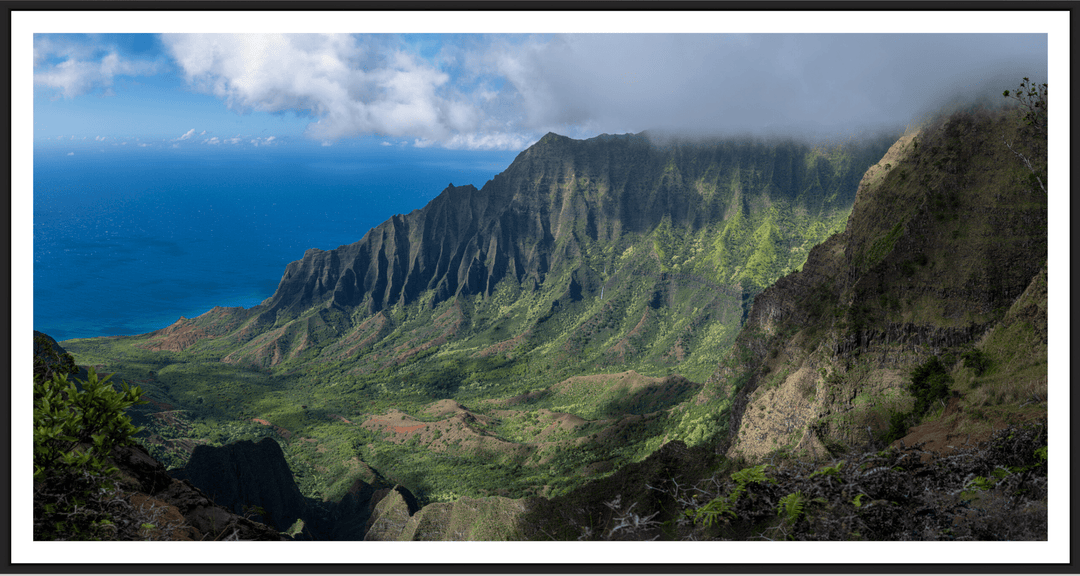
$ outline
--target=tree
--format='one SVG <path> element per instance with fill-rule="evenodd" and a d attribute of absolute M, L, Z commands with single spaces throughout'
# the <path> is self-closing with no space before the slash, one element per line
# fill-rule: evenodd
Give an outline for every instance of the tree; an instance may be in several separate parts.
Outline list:
<path fill-rule="evenodd" d="M 1034 129 L 1037 139 L 1045 140 L 1048 133 L 1047 123 L 1048 119 L 1047 83 L 1039 84 L 1032 83 L 1028 77 L 1024 77 L 1017 91 L 1004 90 L 1003 96 L 1017 101 L 1022 111 L 1023 119 L 1028 126 Z M 1003 141 L 1010 151 L 1020 159 L 1031 172 L 1030 178 L 1046 193 L 1046 187 L 1042 176 L 1029 159 L 1017 150 L 1002 136 Z"/>
<path fill-rule="evenodd" d="M 1024 112 L 1024 121 L 1045 137 L 1047 130 L 1048 109 L 1047 104 L 1047 82 L 1040 85 L 1031 82 L 1028 77 L 1024 77 L 1017 91 L 1004 90 L 1003 96 L 1017 101 Z"/>
<path fill-rule="evenodd" d="M 68 381 L 66 372 L 54 372 L 47 378 L 43 375 L 34 375 L 34 539 L 74 539 L 87 540 L 106 539 L 116 534 L 116 527 L 109 511 L 116 494 L 116 485 L 113 477 L 117 470 L 107 460 L 114 447 L 133 444 L 138 431 L 124 411 L 131 406 L 144 403 L 141 389 L 122 383 L 119 391 L 113 389 L 108 376 L 100 379 L 91 367 L 86 381 Z"/>

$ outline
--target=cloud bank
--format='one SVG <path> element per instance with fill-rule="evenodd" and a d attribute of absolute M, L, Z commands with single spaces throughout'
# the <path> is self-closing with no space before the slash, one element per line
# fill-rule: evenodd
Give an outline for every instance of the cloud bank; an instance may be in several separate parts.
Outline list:
<path fill-rule="evenodd" d="M 1041 34 L 634 34 L 504 35 L 203 34 L 164 34 L 160 43 L 188 87 L 213 95 L 237 113 L 293 114 L 310 119 L 304 135 L 325 145 L 368 134 L 414 146 L 471 149 L 522 149 L 549 130 L 576 137 L 654 130 L 701 135 L 746 135 L 829 137 L 904 126 L 959 98 L 997 97 L 1024 76 L 1046 79 L 1047 37 Z M 69 98 L 100 87 L 108 88 L 117 75 L 155 74 L 162 64 L 45 38 L 35 45 L 35 81 Z"/>

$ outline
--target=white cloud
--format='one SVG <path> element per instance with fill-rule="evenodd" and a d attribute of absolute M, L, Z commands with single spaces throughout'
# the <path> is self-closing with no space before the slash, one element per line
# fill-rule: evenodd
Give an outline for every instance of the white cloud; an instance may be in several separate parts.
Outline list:
<path fill-rule="evenodd" d="M 456 134 L 449 139 L 440 143 L 431 140 L 417 139 L 413 145 L 419 148 L 425 148 L 439 144 L 448 149 L 484 150 L 498 149 L 505 150 L 518 150 L 525 149 L 537 140 L 519 134 L 497 133 L 470 133 L 468 134 Z"/>
<path fill-rule="evenodd" d="M 398 47 L 387 45 L 384 37 L 367 37 L 362 41 L 350 35 L 212 34 L 165 34 L 162 39 L 190 83 L 223 99 L 229 107 L 239 111 L 294 112 L 316 118 L 307 128 L 308 137 L 326 141 L 372 133 L 390 136 L 411 137 L 440 143 L 449 141 L 457 134 L 481 131 L 485 115 L 449 83 L 449 74 Z"/>
<path fill-rule="evenodd" d="M 257 137 L 249 141 L 256 147 L 260 145 L 266 146 L 269 145 L 275 145 L 277 144 L 275 136 L 268 136 L 270 137 L 261 138 Z"/>
<path fill-rule="evenodd" d="M 47 36 L 36 36 L 34 44 L 34 84 L 50 87 L 58 92 L 57 97 L 72 98 L 103 87 L 107 95 L 111 95 L 111 87 L 116 76 L 138 76 L 155 74 L 162 68 L 158 62 L 122 58 L 114 48 L 102 49 L 79 44 L 70 40 L 60 40 Z"/>
<path fill-rule="evenodd" d="M 189 131 L 182 135 L 178 138 L 174 139 L 174 141 L 178 141 L 185 140 L 192 138 L 195 134 L 195 129 L 193 128 L 189 130 Z"/>
<path fill-rule="evenodd" d="M 165 34 L 162 42 L 191 86 L 215 95 L 236 111 L 289 112 L 311 119 L 305 135 L 322 143 L 362 135 L 376 135 L 388 142 L 466 149 L 517 149 L 550 130 L 576 137 L 654 129 L 722 134 L 763 133 L 803 134 L 859 130 L 905 123 L 958 92 L 975 93 L 994 87 L 1000 95 L 1000 77 L 1042 76 L 1045 65 L 1045 40 L 1036 35 L 950 34 L 604 34 L 471 36 L 412 38 L 385 35 L 233 34 Z"/>
<path fill-rule="evenodd" d="M 1031 50 L 1039 41 L 1036 35 L 948 34 L 761 34 L 739 35 L 663 34 L 584 34 L 530 38 L 515 45 L 513 37 L 503 37 L 486 55 L 486 60 L 509 84 L 493 100 L 519 110 L 518 129 L 555 130 L 576 127 L 588 134 L 662 129 L 720 133 L 780 133 L 792 135 L 859 130 L 903 123 L 963 92 L 967 97 L 1000 94 L 1002 77 L 1046 74 L 1045 51 Z"/>
<path fill-rule="evenodd" d="M 74 156 L 75 154 L 74 152 L 70 152 L 66 155 L 70 156 Z"/>
<path fill-rule="evenodd" d="M 218 137 L 212 137 L 212 138 L 205 140 L 204 139 L 204 143 L 211 145 L 217 145 L 221 144 L 221 142 Z"/>

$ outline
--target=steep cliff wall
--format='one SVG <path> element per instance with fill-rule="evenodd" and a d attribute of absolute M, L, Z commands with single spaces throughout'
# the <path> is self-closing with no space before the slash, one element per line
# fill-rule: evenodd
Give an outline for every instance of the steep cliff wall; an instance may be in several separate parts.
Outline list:
<path fill-rule="evenodd" d="M 743 143 L 653 144 L 645 134 L 577 140 L 549 134 L 520 155 L 510 167 L 479 190 L 472 186 L 448 187 L 425 208 L 393 217 L 369 232 L 359 242 L 328 251 L 313 249 L 288 266 L 275 294 L 263 303 L 264 314 L 291 318 L 317 304 L 348 309 L 362 305 L 369 313 L 416 300 L 422 291 L 434 290 L 433 304 L 462 292 L 490 294 L 496 284 L 507 276 L 540 284 L 551 269 L 577 264 L 587 242 L 617 244 L 624 235 L 648 233 L 666 220 L 673 227 L 695 230 L 747 210 L 749 206 L 785 200 L 814 213 L 849 207 L 866 150 L 812 151 L 804 145 Z"/>
<path fill-rule="evenodd" d="M 1045 166 L 1045 135 L 1033 134 L 1013 112 L 982 111 L 953 114 L 897 141 L 882 160 L 863 176 L 846 230 L 813 249 L 802 270 L 783 278 L 757 296 L 733 352 L 711 380 L 725 383 L 736 398 L 732 412 L 730 454 L 760 457 L 777 450 L 822 454 L 872 442 L 888 424 L 890 413 L 908 409 L 912 397 L 906 391 L 910 369 L 933 355 L 941 355 L 955 374 L 963 372 L 960 354 L 975 347 L 1045 268 L 1047 249 L 1047 200 L 1045 192 L 1030 179 L 1030 171 L 1005 144 L 1030 156 L 1037 168 Z"/>

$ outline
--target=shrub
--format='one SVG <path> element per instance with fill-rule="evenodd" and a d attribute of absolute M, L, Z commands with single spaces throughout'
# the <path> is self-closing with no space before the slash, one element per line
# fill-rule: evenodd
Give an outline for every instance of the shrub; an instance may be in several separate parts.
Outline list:
<path fill-rule="evenodd" d="M 982 350 L 977 349 L 973 349 L 966 352 L 962 355 L 964 366 L 973 370 L 976 376 L 982 376 L 990 366 L 990 361 L 988 357 Z"/>
<path fill-rule="evenodd" d="M 85 382 L 69 382 L 64 372 L 54 372 L 49 379 L 36 374 L 34 383 L 34 539 L 101 539 L 113 534 L 114 526 L 105 502 L 116 491 L 112 475 L 118 470 L 108 464 L 108 456 L 114 447 L 133 444 L 133 437 L 138 431 L 124 411 L 131 406 L 144 403 L 141 389 L 122 383 L 120 391 L 114 390 L 107 376 L 100 379 L 92 368 Z"/>
<path fill-rule="evenodd" d="M 890 444 L 895 441 L 906 436 L 909 428 L 909 419 L 910 413 L 897 411 L 890 411 L 889 420 L 889 428 L 882 439 L 886 444 Z"/>
<path fill-rule="evenodd" d="M 945 398 L 948 394 L 949 385 L 953 382 L 947 370 L 938 357 L 934 356 L 911 371 L 911 383 L 908 389 L 915 398 L 915 404 L 911 412 L 916 418 L 924 415 L 935 401 Z"/>

